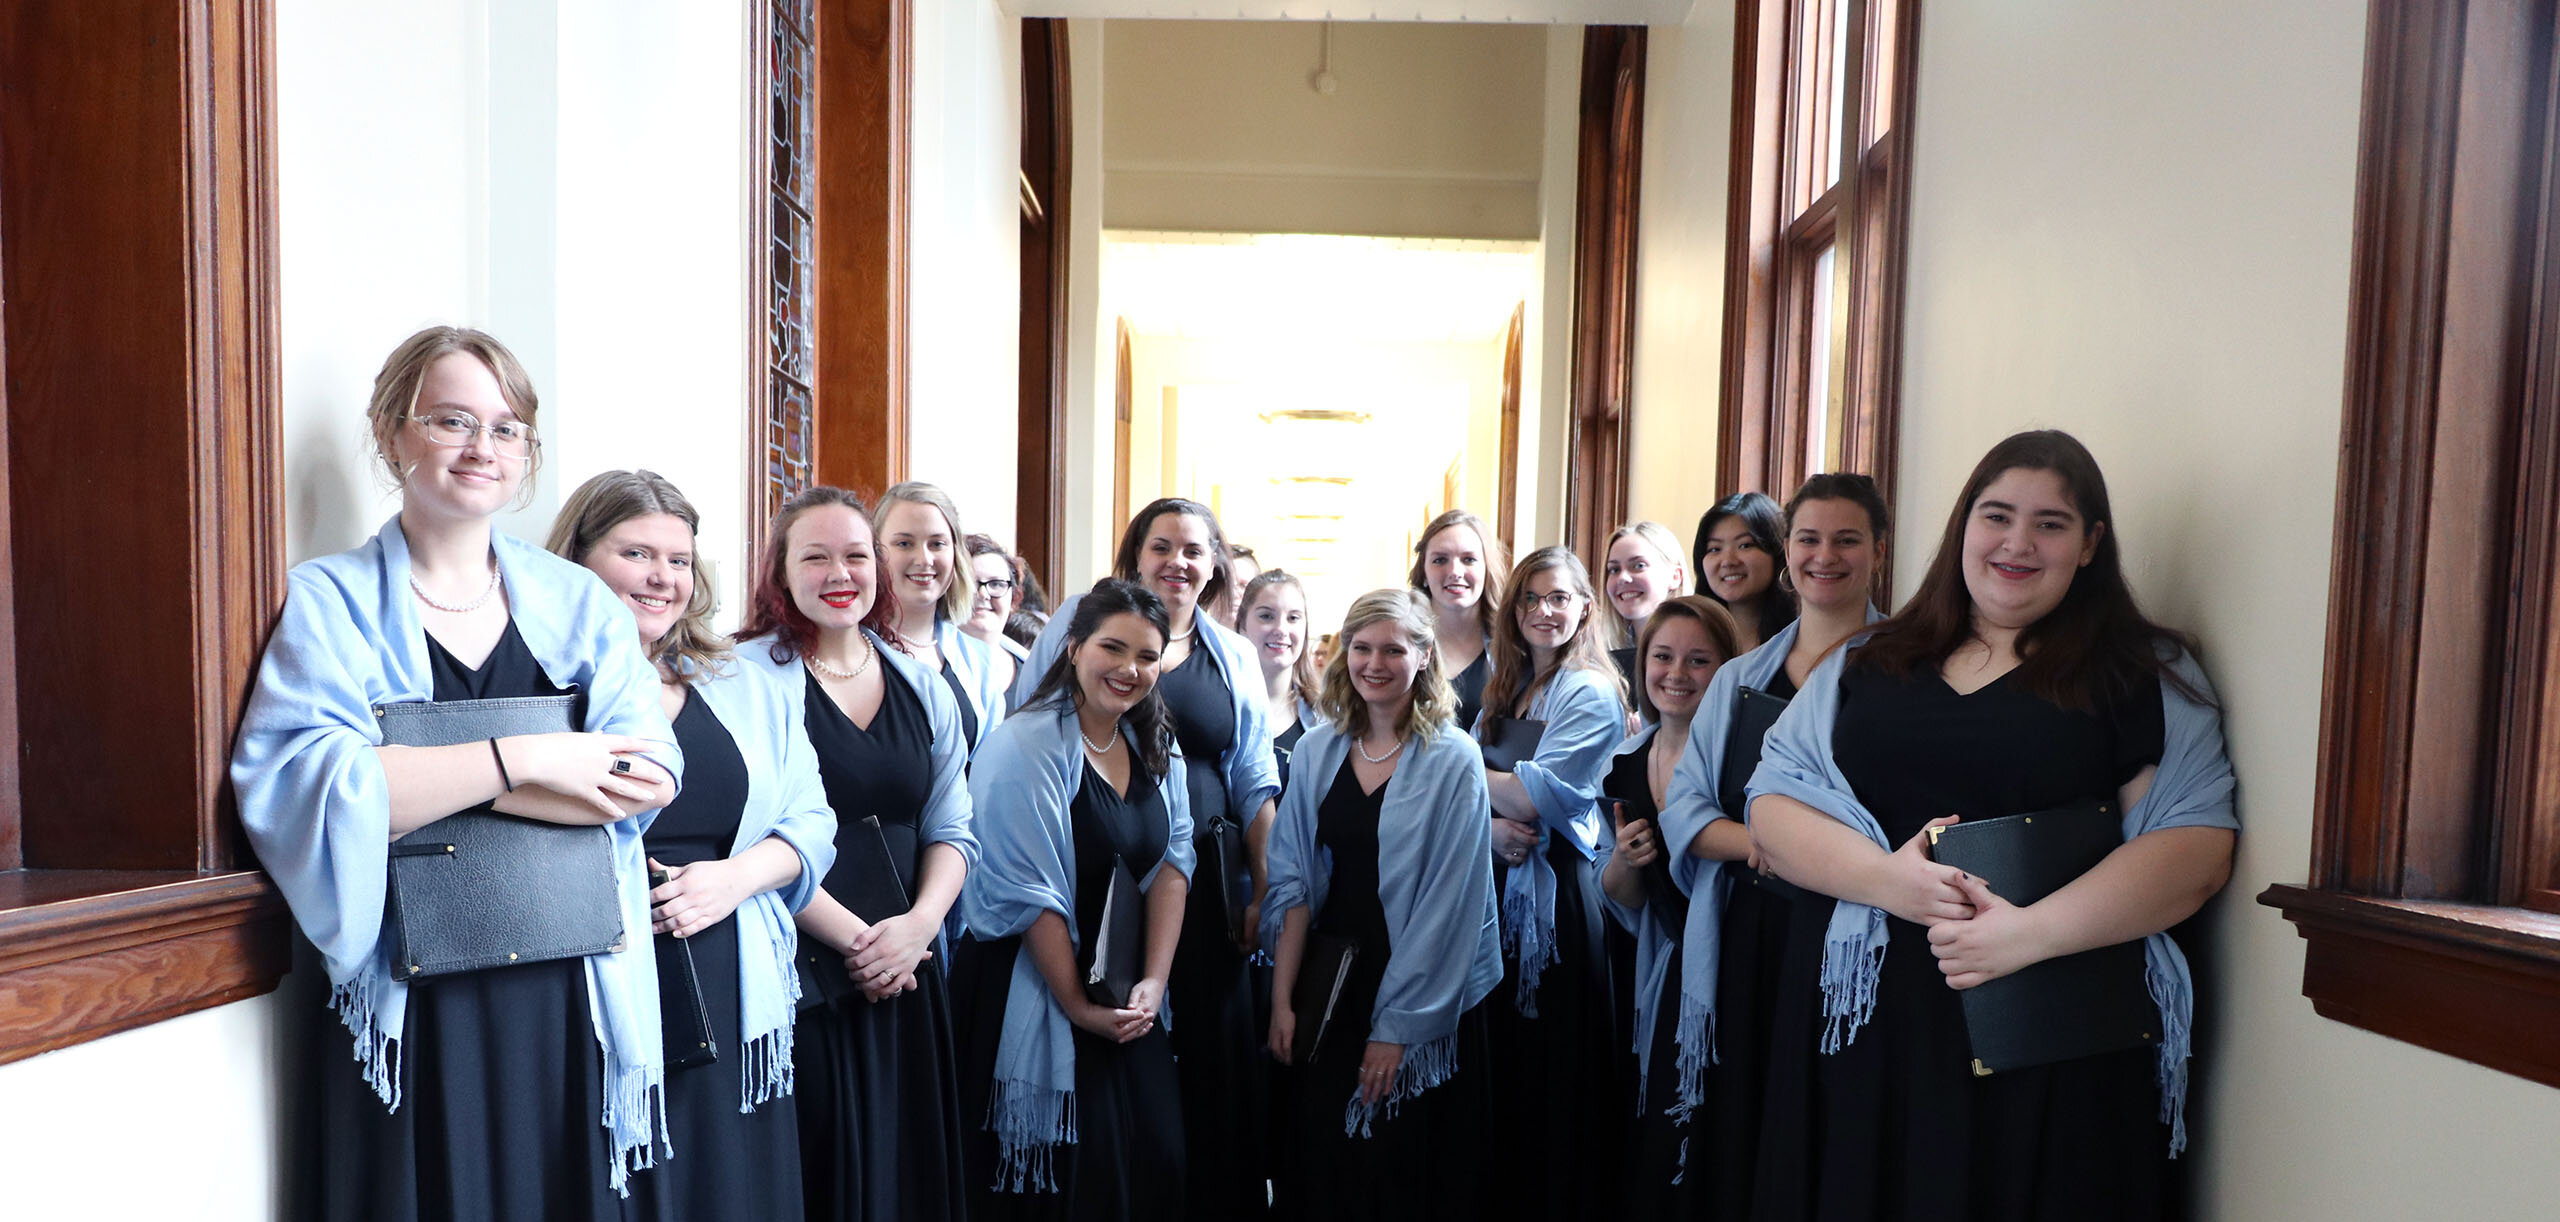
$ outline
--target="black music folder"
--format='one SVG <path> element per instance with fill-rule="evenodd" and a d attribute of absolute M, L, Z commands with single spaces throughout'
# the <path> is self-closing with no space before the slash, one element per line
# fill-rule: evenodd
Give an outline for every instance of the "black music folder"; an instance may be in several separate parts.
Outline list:
<path fill-rule="evenodd" d="M 2041 962 L 1961 993 L 1975 1074 L 1979 1076 L 2158 1043 L 2161 1017 L 2147 987 L 2144 944 L 2137 940 Z M 1930 829 L 1931 858 L 1973 874 L 2007 902 L 2022 906 L 2042 899 L 2081 876 L 2123 843 L 2118 805 L 2107 799 L 2025 815 L 1958 823 Z"/>
<path fill-rule="evenodd" d="M 1296 1017 L 1291 1059 L 1294 1065 L 1310 1064 L 1320 1046 L 1325 1033 L 1334 1019 L 1360 949 L 1356 938 L 1311 934 L 1292 990 L 1291 1004 Z"/>
<path fill-rule="evenodd" d="M 1546 725 L 1543 720 L 1510 717 L 1494 714 L 1488 714 L 1490 732 L 1481 742 L 1481 752 L 1485 766 L 1499 772 L 1514 772 L 1518 762 L 1534 759 Z"/>
<path fill-rule="evenodd" d="M 1146 918 L 1144 893 L 1125 862 L 1115 862 L 1108 886 L 1099 928 L 1082 965 L 1086 996 L 1095 1003 L 1116 1009 L 1126 1007 L 1135 985 L 1144 978 Z"/>
<path fill-rule="evenodd" d="M 912 905 L 876 815 L 842 822 L 838 840 L 839 857 L 826 880 L 827 890 L 852 913 L 871 924 L 906 913 Z M 801 1009 L 831 1005 L 862 994 L 840 955 L 817 939 L 803 935 L 800 939 L 800 967 L 803 984 Z"/>

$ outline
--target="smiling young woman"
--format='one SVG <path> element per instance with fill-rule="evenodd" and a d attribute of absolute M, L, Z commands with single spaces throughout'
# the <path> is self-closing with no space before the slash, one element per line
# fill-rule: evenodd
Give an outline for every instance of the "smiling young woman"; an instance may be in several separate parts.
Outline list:
<path fill-rule="evenodd" d="M 2180 1149 L 2193 981 L 2167 930 L 2190 915 L 2228 879 L 2236 824 L 2217 708 L 2181 637 L 2142 616 L 2124 580 L 2107 488 L 2092 456 L 2068 434 L 2032 431 L 1995 445 L 1967 480 L 1912 604 L 1812 669 L 1750 780 L 1750 838 L 1768 867 L 1801 888 L 1781 972 L 1823 985 L 1778 999 L 1769 1080 L 1813 1083 L 1807 1098 L 1772 1089 L 1763 1115 L 1756 1204 L 1763 1216 L 1915 1219 L 2158 1218 L 2171 1208 L 2169 1159 Z M 1959 992 L 2051 957 L 2141 940 L 2162 1024 L 2159 1045 L 1973 1077 Z M 2080 878 L 2032 905 L 2017 907 L 1971 876 L 1928 860 L 1925 830 L 1951 821 L 2039 812 L 2095 798 L 2120 803 L 2124 843 Z"/>
<path fill-rule="evenodd" d="M 1313 662 L 1309 618 L 1303 584 L 1286 570 L 1276 569 L 1256 574 L 1240 597 L 1237 628 L 1252 647 L 1261 666 L 1275 761 L 1284 787 L 1294 749 L 1317 720 L 1314 706 L 1319 693 L 1317 670 Z"/>
<path fill-rule="evenodd" d="M 664 1149 L 664 1076 L 654 958 L 647 938 L 623 951 L 394 980 L 385 935 L 385 888 L 392 842 L 456 812 L 493 811 L 544 822 L 607 828 L 624 925 L 644 929 L 651 920 L 640 817 L 677 797 L 681 760 L 652 669 L 620 601 L 586 569 L 494 530 L 493 516 L 528 492 L 538 456 L 535 391 L 514 355 L 484 333 L 438 326 L 409 337 L 383 363 L 369 409 L 378 456 L 401 491 L 401 510 L 364 546 L 297 566 L 235 745 L 232 778 L 245 831 L 322 958 L 351 1043 L 323 1040 L 317 1077 L 321 1213 L 381 1219 L 622 1218 L 626 1180 Z M 514 736 L 445 747 L 385 746 L 375 710 L 384 704 L 566 694 L 583 696 L 582 732 Z"/>
<path fill-rule="evenodd" d="M 1762 492 L 1738 492 L 1716 503 L 1700 518 L 1692 554 L 1692 571 L 1701 593 L 1725 605 L 1734 617 L 1747 649 L 1772 637 L 1795 616 L 1794 602 L 1778 579 L 1785 520 L 1776 501 Z"/>
<path fill-rule="evenodd" d="M 1602 561 L 1601 593 L 1614 615 L 1612 640 L 1630 642 L 1611 651 L 1632 696 L 1642 688 L 1642 668 L 1633 642 L 1652 615 L 1666 600 L 1691 593 L 1691 576 L 1670 529 L 1652 520 L 1623 524 L 1611 533 Z"/>
<path fill-rule="evenodd" d="M 1510 574 L 1509 558 L 1501 542 L 1474 513 L 1454 508 L 1431 520 L 1418 540 L 1408 585 L 1431 599 L 1435 620 L 1435 645 L 1457 697 L 1456 720 L 1461 730 L 1472 731 L 1482 710 L 1482 695 L 1493 668 L 1489 647 L 1495 635 L 1495 621 Z"/>
<path fill-rule="evenodd" d="M 1016 671 L 1010 659 L 999 659 L 997 648 L 962 628 L 974 616 L 976 567 L 964 554 L 966 535 L 961 526 L 957 506 L 946 492 L 932 484 L 910 481 L 891 486 L 873 509 L 871 520 L 883 582 L 892 595 L 884 600 L 883 635 L 889 644 L 940 677 L 958 701 L 964 735 L 973 751 L 1005 713 L 1008 686 Z"/>

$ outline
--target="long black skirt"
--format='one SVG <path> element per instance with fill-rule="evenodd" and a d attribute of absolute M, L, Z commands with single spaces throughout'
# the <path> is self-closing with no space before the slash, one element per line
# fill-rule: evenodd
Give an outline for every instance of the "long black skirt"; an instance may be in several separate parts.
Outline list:
<path fill-rule="evenodd" d="M 1636 1219 L 1693 1219 L 1699 1217 L 1712 1191 L 1721 1196 L 1724 1185 L 1714 1184 L 1698 1165 L 1707 1159 L 1696 1115 L 1674 1116 L 1678 1096 L 1677 1027 L 1681 1004 L 1681 951 L 1676 946 L 1657 998 L 1646 1073 L 1642 1078 L 1643 1104 L 1632 1145 L 1626 1203 L 1627 1216 Z"/>
<path fill-rule="evenodd" d="M 1292 1068 L 1281 1141 L 1291 1152 L 1281 1215 L 1297 1220 L 1397 1220 L 1476 1217 L 1484 1198 L 1491 1079 L 1484 1005 L 1462 1014 L 1457 1031 L 1457 1071 L 1449 1080 L 1400 1105 L 1392 1115 L 1374 1114 L 1369 1137 L 1345 1134 L 1346 1109 L 1359 1088 L 1358 1072 L 1367 1047 L 1365 1024 L 1340 1025 L 1328 1031 L 1311 1064 Z M 1365 1011 L 1374 997 L 1360 998 L 1354 1013 Z"/>
<path fill-rule="evenodd" d="M 1270 1110 L 1272 1062 L 1265 1052 L 1269 1001 L 1257 1000 L 1253 967 L 1228 936 L 1223 897 L 1203 870 L 1201 884 L 1190 890 L 1169 983 L 1167 1034 L 1177 1066 L 1183 1108 L 1189 1217 L 1239 1219 L 1260 1214 L 1267 1208 L 1270 1167 L 1266 1121 Z"/>
<path fill-rule="evenodd" d="M 567 959 L 412 981 L 400 1049 L 402 1086 L 399 1110 L 389 1112 L 358 1072 L 348 1032 L 332 1023 L 316 1078 L 320 1117 L 317 1206 L 321 1217 L 362 1222 L 508 1222 L 529 1218 L 617 1222 L 630 1216 L 627 1202 L 609 1186 L 610 1135 L 601 1125 L 604 1072 L 590 1011 L 583 959 Z"/>
<path fill-rule="evenodd" d="M 2166 1126 L 2157 1120 L 2156 1054 L 2145 1048 L 1976 1078 L 1972 1073 L 1960 997 L 1946 985 L 1921 927 L 1888 917 L 1888 943 L 1874 1016 L 1838 1054 L 1822 1055 L 1818 974 L 1823 938 L 1834 904 L 1810 893 L 1792 903 L 1769 1055 L 1770 1065 L 1753 1213 L 1763 1219 L 1843 1222 L 2040 1222 L 2045 1219 L 2147 1222 L 2176 1214 Z"/>
<path fill-rule="evenodd" d="M 1076 1029 L 1074 1035 L 1077 1141 L 1055 1152 L 1055 1192 L 1004 1192 L 997 1188 L 998 1142 L 984 1127 L 1013 968 L 1022 941 L 1016 936 L 982 942 L 964 937 L 955 949 L 953 986 L 962 1010 L 963 1110 L 970 1119 L 967 1132 L 969 1209 L 976 1222 L 1174 1222 L 1185 1217 L 1185 1157 L 1180 1094 L 1172 1050 L 1161 1025 L 1138 1039 L 1122 1045 Z"/>
<path fill-rule="evenodd" d="M 788 1096 L 770 1099 L 751 1112 L 741 1113 L 745 1057 L 739 1028 L 740 958 L 735 914 L 686 939 L 710 1017 L 718 1059 L 706 1064 L 666 1071 L 667 1123 L 675 1154 L 632 1180 L 634 1216 L 660 1222 L 796 1222 L 804 1216 L 796 1106 Z M 667 937 L 657 941 L 660 954 L 670 953 Z"/>
<path fill-rule="evenodd" d="M 1504 979 L 1485 1003 L 1491 1048 L 1493 1129 L 1521 1157 L 1499 1164 L 1486 1199 L 1487 1216 L 1499 1219 L 1614 1217 L 1622 1202 L 1623 1178 L 1604 1171 L 1624 1166 L 1637 1111 L 1630 1050 L 1616 1039 L 1612 983 L 1603 938 L 1597 869 L 1560 837 L 1549 835 L 1545 852 L 1557 876 L 1555 907 L 1556 960 L 1542 973 L 1535 997 L 1536 1017 L 1524 1016 L 1517 1005 L 1517 964 L 1506 957 Z"/>
<path fill-rule="evenodd" d="M 851 996 L 838 1005 L 804 1008 L 795 1029 L 799 1151 L 808 1219 L 831 1222 L 928 1222 L 967 1216 L 957 1050 L 945 978 L 936 960 L 927 959 L 915 972 L 919 988 L 876 1003 Z"/>

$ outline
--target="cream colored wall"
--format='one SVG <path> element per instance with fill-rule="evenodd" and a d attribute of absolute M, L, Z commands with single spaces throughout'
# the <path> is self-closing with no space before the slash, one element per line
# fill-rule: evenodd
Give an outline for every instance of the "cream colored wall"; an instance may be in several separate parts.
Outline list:
<path fill-rule="evenodd" d="M 1571 401 L 1571 350 L 1582 30 L 1559 26 L 1546 31 L 1541 136 L 1540 220 L 1541 266 L 1539 293 L 1530 299 L 1524 322 L 1523 386 L 1515 509 L 1514 558 L 1563 537 L 1566 429 Z"/>
<path fill-rule="evenodd" d="M 1693 0 L 1376 0 L 1008 0 L 1007 9 L 1020 17 L 1124 18 L 1141 17 L 1217 20 L 1462 21 L 1491 23 L 1634 24 L 1674 23 L 1692 7 Z"/>
<path fill-rule="evenodd" d="M 1103 174 L 1096 169 L 1104 160 L 1105 45 L 1112 23 L 1079 19 L 1068 26 L 1074 166 L 1070 184 L 1068 301 L 1069 337 L 1067 483 L 1062 572 L 1038 574 L 1052 592 L 1053 605 L 1067 593 L 1086 589 L 1109 568 L 1109 553 L 1120 524 L 1112 520 L 1117 425 L 1114 415 L 1116 391 L 1115 318 L 1101 308 L 1103 241 Z"/>
<path fill-rule="evenodd" d="M 1332 25 L 1334 94 L 1320 94 L 1308 83 L 1319 63 L 1324 27 L 1310 22 L 1114 21 L 1106 48 L 1105 155 L 1097 162 L 1106 170 L 1105 221 L 1113 228 L 1242 232 L 1303 232 L 1431 237 L 1528 238 L 1537 236 L 1543 29 L 1497 25 L 1339 23 Z"/>
<path fill-rule="evenodd" d="M 1686 544 L 1715 492 L 1727 210 L 1734 19 L 1730 0 L 1704 0 L 1685 24 L 1649 30 L 1637 248 L 1637 306 L 1629 474 L 1629 518 L 1660 521 Z"/>
<path fill-rule="evenodd" d="M 2560 1092 L 2318 1018 L 2299 992 L 2303 946 L 2286 921 L 2251 898 L 2269 884 L 2307 874 L 2346 317 L 2364 7 L 2321 0 L 2178 0 L 2160 4 L 1931 5 L 1920 50 L 1903 415 L 1900 588 L 1911 588 L 1956 488 L 1990 442 L 2025 426 L 2066 427 L 2089 444 L 2107 470 L 2133 580 L 2154 616 L 2197 633 L 2226 702 L 2245 825 L 2235 878 L 2212 912 L 2194 1165 L 2202 1217 L 2243 1222 L 2548 1216 L 2560 1179 L 2547 1145 L 2560 1126 Z"/>

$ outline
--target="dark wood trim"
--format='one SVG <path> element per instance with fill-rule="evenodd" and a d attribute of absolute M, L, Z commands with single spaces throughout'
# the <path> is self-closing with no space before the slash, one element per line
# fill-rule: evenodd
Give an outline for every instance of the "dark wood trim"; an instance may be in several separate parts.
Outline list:
<path fill-rule="evenodd" d="M 1727 258 L 1716 489 L 1718 497 L 1756 486 L 1776 450 L 1774 405 L 1779 279 L 1776 264 L 1780 208 L 1786 108 L 1783 99 L 1788 4 L 1758 0 L 1736 0 L 1736 56 L 1729 137 Z"/>
<path fill-rule="evenodd" d="M 816 467 L 820 481 L 875 495 L 908 475 L 908 266 L 912 43 L 912 0 L 817 0 L 817 300 L 815 348 Z"/>
<path fill-rule="evenodd" d="M 1581 556 L 1601 556 L 1608 534 L 1626 515 L 1636 297 L 1635 254 L 1641 170 L 1646 34 L 1642 27 L 1595 26 L 1586 28 L 1582 72 L 1575 242 L 1570 414 L 1566 459 L 1567 481 L 1564 538 Z"/>
<path fill-rule="evenodd" d="M 1497 487 L 1493 524 L 1506 555 L 1516 552 L 1516 525 L 1518 514 L 1519 452 L 1525 340 L 1525 300 L 1516 308 L 1506 329 L 1499 436 Z"/>
<path fill-rule="evenodd" d="M 1064 19 L 1034 18 L 1022 20 L 1023 70 L 1022 177 L 1039 215 L 1026 214 L 1021 227 L 1017 492 L 1014 549 L 1046 574 L 1060 573 L 1064 558 L 1066 503 L 1066 422 L 1070 305 L 1068 296 L 1072 234 L 1072 108 L 1068 24 Z"/>
<path fill-rule="evenodd" d="M 1909 239 L 1911 155 L 1918 76 L 1920 0 L 1868 0 L 1874 12 L 1892 11 L 1893 62 L 1885 86 L 1891 97 L 1859 102 L 1861 139 L 1876 109 L 1888 111 L 1894 120 L 1858 158 L 1857 202 L 1852 209 L 1849 316 L 1854 334 L 1847 353 L 1841 448 L 1844 468 L 1873 476 L 1888 505 L 1897 493 L 1901 353 Z M 1890 571 L 1879 575 L 1878 597 L 1891 607 Z M 1859 80 L 1872 85 L 1876 74 L 1861 71 Z M 1882 36 L 1871 23 L 1870 38 Z"/>
<path fill-rule="evenodd" d="M 0 332 L 6 333 L 7 552 L 16 703 L 45 713 L 3 724 L 21 798 L 17 869 L 0 872 L 0 1061 L 269 990 L 286 967 L 285 911 L 249 862 L 226 781 L 231 742 L 284 584 L 273 151 L 273 12 L 269 0 L 164 0 L 153 4 L 0 6 L 0 228 L 10 239 L 0 266 Z M 94 575 L 98 540 L 114 539 L 124 568 L 112 583 Z"/>
<path fill-rule="evenodd" d="M 0 873 L 22 868 L 20 783 L 18 759 L 20 738 L 18 728 L 14 597 L 0 596 Z M 8 422 L 10 401 L 6 383 L 7 353 L 5 313 L 0 313 L 0 576 L 15 572 L 9 544 L 10 529 L 9 440 Z M 5 233 L 0 233 L 0 268 L 6 267 L 9 249 Z"/>

